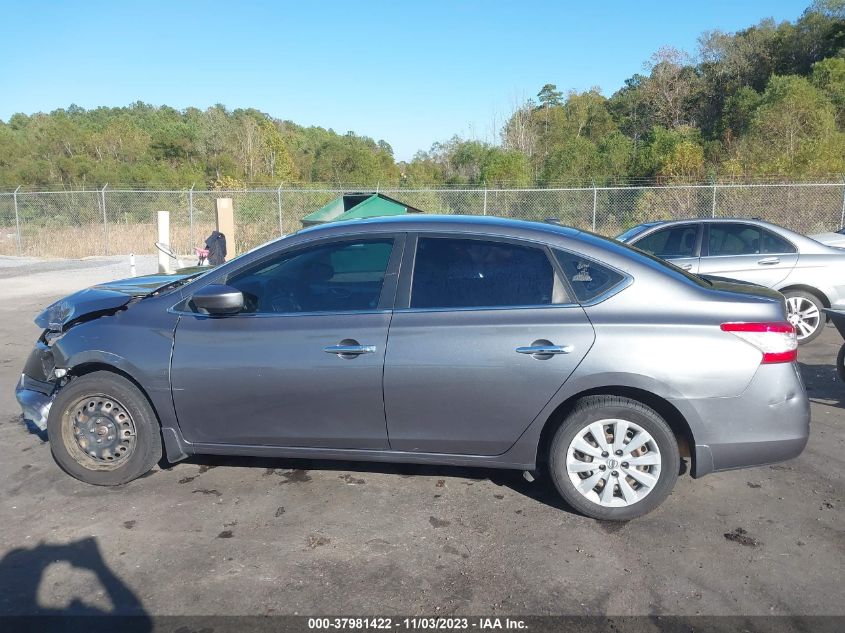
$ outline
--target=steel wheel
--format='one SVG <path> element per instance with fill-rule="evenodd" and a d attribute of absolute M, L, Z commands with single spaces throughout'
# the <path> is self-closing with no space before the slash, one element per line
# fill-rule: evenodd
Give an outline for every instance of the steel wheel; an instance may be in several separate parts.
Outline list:
<path fill-rule="evenodd" d="M 579 493 L 591 502 L 607 507 L 625 507 L 641 501 L 653 490 L 659 480 L 662 461 L 661 454 L 656 441 L 648 432 L 636 423 L 621 419 L 603 419 L 589 424 L 577 433 L 569 445 L 566 455 L 566 470 L 572 484 Z"/>
<path fill-rule="evenodd" d="M 795 294 L 791 294 L 786 297 L 787 312 L 788 320 L 795 328 L 798 341 L 802 341 L 812 336 L 818 329 L 822 322 L 822 316 L 819 307 L 811 300 L 803 295 Z"/>
<path fill-rule="evenodd" d="M 68 408 L 64 421 L 62 432 L 65 445 L 78 462 L 96 470 L 109 470 L 118 468 L 130 459 L 136 447 L 137 435 L 135 424 L 127 409 L 113 398 L 100 394 L 82 397 Z"/>

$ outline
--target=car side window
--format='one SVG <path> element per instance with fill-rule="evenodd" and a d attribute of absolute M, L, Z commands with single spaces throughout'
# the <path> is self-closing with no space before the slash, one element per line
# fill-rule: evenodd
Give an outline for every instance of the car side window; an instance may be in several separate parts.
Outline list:
<path fill-rule="evenodd" d="M 761 253 L 761 229 L 756 226 L 738 223 L 714 223 L 709 225 L 708 252 L 710 256 L 731 256 L 757 254 Z"/>
<path fill-rule="evenodd" d="M 349 240 L 303 248 L 238 272 L 229 277 L 226 283 L 244 294 L 244 313 L 276 313 L 331 312 L 369 310 L 377 309 L 394 240 L 389 239 Z"/>
<path fill-rule="evenodd" d="M 557 249 L 554 249 L 554 254 L 563 270 L 569 284 L 579 302 L 584 303 L 593 300 L 612 289 L 625 279 L 624 275 L 612 269 L 580 255 Z"/>
<path fill-rule="evenodd" d="M 421 237 L 417 243 L 410 302 L 410 308 L 452 308 L 534 306 L 570 303 L 569 298 L 544 249 L 505 242 L 470 239 L 437 238 Z"/>
<path fill-rule="evenodd" d="M 658 230 L 636 241 L 633 245 L 641 250 L 661 258 L 694 257 L 698 232 L 698 224 L 690 224 L 686 225 L 674 226 Z"/>
<path fill-rule="evenodd" d="M 767 230 L 763 229 L 762 232 L 762 253 L 767 254 L 789 254 L 797 252 L 795 246 L 785 239 Z"/>

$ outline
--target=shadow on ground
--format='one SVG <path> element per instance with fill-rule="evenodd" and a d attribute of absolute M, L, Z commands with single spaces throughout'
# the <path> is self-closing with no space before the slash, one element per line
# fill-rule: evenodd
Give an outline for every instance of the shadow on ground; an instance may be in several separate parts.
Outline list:
<path fill-rule="evenodd" d="M 799 362 L 807 393 L 811 401 L 840 408 L 845 408 L 845 385 L 840 378 L 834 365 L 828 364 L 815 364 L 803 362 Z"/>
<path fill-rule="evenodd" d="M 19 548 L 11 550 L 0 560 L 0 613 L 8 624 L 10 616 L 20 624 L 24 624 L 32 616 L 39 616 L 39 623 L 44 616 L 64 617 L 69 616 L 133 616 L 126 624 L 132 633 L 152 630 L 151 622 L 139 598 L 109 567 L 103 558 L 96 538 L 90 537 L 66 544 L 39 544 L 31 548 Z M 45 581 L 45 573 L 51 565 L 65 563 L 75 571 L 85 572 L 95 577 L 96 583 L 86 582 L 78 588 L 58 585 L 40 587 Z M 39 601 L 39 588 L 43 595 L 52 591 L 54 587 L 61 587 L 62 593 L 74 595 L 65 607 L 47 607 Z M 111 610 L 101 609 L 85 599 L 93 594 L 98 598 L 103 594 L 112 606 Z"/>
<path fill-rule="evenodd" d="M 367 473 L 396 475 L 400 477 L 451 477 L 479 481 L 488 480 L 495 485 L 507 488 L 519 494 L 556 509 L 572 514 L 578 514 L 562 500 L 547 476 L 540 476 L 532 482 L 527 481 L 521 472 L 512 470 L 492 469 L 439 465 L 397 464 L 389 463 L 325 460 L 203 455 L 196 455 L 183 462 L 208 467 L 232 467 L 253 468 L 269 470 L 287 470 L 299 473 L 305 473 L 310 470 Z"/>

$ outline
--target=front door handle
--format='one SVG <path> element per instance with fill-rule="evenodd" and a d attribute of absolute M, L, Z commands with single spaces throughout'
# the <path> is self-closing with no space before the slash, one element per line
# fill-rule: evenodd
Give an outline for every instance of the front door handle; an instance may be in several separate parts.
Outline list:
<path fill-rule="evenodd" d="M 323 347 L 323 351 L 330 354 L 335 354 L 341 357 L 352 357 L 364 354 L 375 353 L 376 351 L 376 345 L 347 344 L 342 343 L 340 344 Z"/>
<path fill-rule="evenodd" d="M 541 344 L 539 345 L 524 346 L 516 348 L 515 352 L 522 354 L 526 354 L 538 356 L 548 356 L 560 354 L 570 354 L 574 349 L 572 345 L 555 345 L 549 344 L 547 345 Z"/>
<path fill-rule="evenodd" d="M 684 264 L 679 265 L 680 268 L 686 271 L 688 271 L 692 269 L 692 264 L 688 263 Z"/>
<path fill-rule="evenodd" d="M 764 258 L 757 261 L 758 265 L 775 265 L 780 263 L 780 259 L 777 257 L 767 257 L 769 258 Z"/>

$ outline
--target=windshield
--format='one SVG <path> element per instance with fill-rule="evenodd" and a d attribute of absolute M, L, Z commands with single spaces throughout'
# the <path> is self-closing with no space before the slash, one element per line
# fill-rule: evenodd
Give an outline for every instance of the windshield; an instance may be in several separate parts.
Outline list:
<path fill-rule="evenodd" d="M 652 222 L 650 223 L 644 223 L 633 227 L 624 232 L 616 237 L 615 239 L 622 242 L 627 242 L 648 229 L 660 223 L 656 222 Z"/>

